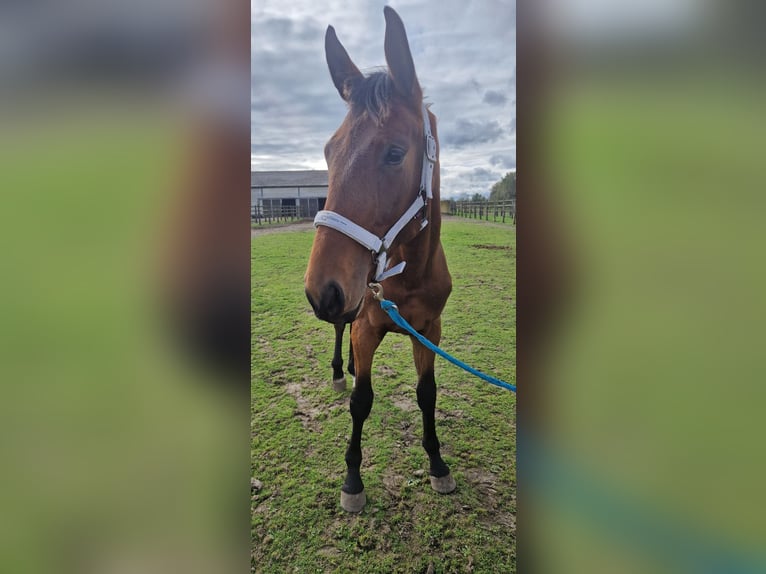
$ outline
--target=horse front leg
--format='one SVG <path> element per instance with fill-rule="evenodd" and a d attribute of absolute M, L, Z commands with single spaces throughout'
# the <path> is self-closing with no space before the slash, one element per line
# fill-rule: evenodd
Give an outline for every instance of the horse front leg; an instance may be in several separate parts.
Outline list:
<path fill-rule="evenodd" d="M 430 464 L 429 474 L 432 488 L 440 493 L 446 494 L 455 490 L 456 485 L 449 468 L 440 455 L 440 444 L 436 433 L 435 422 L 436 388 L 434 373 L 435 354 L 411 336 L 415 364 L 418 375 L 417 398 L 423 421 L 423 436 L 422 445 L 428 455 Z M 440 318 L 437 318 L 421 333 L 435 345 L 439 344 L 441 332 Z"/>
<path fill-rule="evenodd" d="M 341 392 L 346 390 L 346 381 L 343 372 L 342 345 L 343 334 L 345 327 L 345 323 L 340 322 L 335 324 L 335 341 L 333 358 L 331 364 L 333 370 L 332 383 L 333 389 L 337 392 Z"/>
<path fill-rule="evenodd" d="M 353 326 L 353 322 L 349 324 L 349 354 L 348 365 L 347 370 L 348 368 L 348 372 L 352 377 L 352 379 L 355 378 L 354 356 L 353 353 L 353 339 L 351 333 Z"/>
<path fill-rule="evenodd" d="M 362 511 L 366 503 L 366 497 L 360 471 L 362 459 L 361 442 L 363 425 L 371 410 L 374 397 L 371 382 L 371 370 L 373 355 L 383 338 L 383 333 L 373 332 L 367 324 L 356 324 L 352 332 L 352 340 L 356 373 L 355 382 L 350 399 L 350 411 L 352 418 L 352 432 L 345 456 L 347 468 L 347 474 L 341 490 L 341 507 L 348 512 L 357 513 Z"/>

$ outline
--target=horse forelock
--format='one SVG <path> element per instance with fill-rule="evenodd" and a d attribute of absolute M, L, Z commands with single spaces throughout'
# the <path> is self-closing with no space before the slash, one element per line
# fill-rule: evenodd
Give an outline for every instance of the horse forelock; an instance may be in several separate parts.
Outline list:
<path fill-rule="evenodd" d="M 386 71 L 376 71 L 355 82 L 350 91 L 350 96 L 352 108 L 359 113 L 365 112 L 378 124 L 382 123 L 389 114 L 391 98 L 393 91 L 393 82 Z"/>

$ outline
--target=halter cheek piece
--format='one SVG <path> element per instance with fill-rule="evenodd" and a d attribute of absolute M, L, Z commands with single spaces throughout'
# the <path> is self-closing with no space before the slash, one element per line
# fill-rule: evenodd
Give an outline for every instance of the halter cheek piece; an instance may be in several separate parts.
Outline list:
<path fill-rule="evenodd" d="M 429 223 L 425 217 L 428 200 L 432 198 L 432 182 L 434 166 L 437 159 L 436 148 L 436 142 L 432 134 L 427 110 L 424 103 L 422 107 L 424 124 L 425 142 L 422 166 L 421 182 L 418 194 L 412 204 L 381 239 L 345 217 L 332 211 L 324 210 L 317 212 L 314 221 L 315 228 L 321 225 L 332 228 L 348 236 L 367 248 L 371 251 L 377 266 L 374 281 L 379 282 L 389 277 L 399 274 L 404 270 L 406 262 L 402 262 L 387 270 L 387 251 L 403 228 L 422 211 L 421 231 Z"/>

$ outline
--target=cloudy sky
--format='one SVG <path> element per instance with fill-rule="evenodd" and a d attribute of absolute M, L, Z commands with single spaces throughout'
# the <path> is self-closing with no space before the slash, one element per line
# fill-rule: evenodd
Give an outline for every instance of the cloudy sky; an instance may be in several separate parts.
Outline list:
<path fill-rule="evenodd" d="M 385 65 L 383 5 L 390 4 L 404 20 L 420 84 L 437 117 L 441 150 L 441 197 L 452 197 L 464 193 L 488 193 L 491 185 L 516 166 L 516 0 L 374 0 L 355 2 L 340 0 L 252 0 L 251 5 L 252 23 L 251 162 L 253 170 L 326 169 L 322 148 L 345 116 L 346 108 L 331 81 L 324 55 L 324 31 L 333 24 L 340 40 L 363 73 Z"/>

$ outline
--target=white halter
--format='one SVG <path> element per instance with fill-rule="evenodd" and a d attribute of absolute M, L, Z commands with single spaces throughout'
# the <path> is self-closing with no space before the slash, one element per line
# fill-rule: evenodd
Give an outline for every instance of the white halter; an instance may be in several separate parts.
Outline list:
<path fill-rule="evenodd" d="M 387 251 L 403 228 L 428 204 L 428 200 L 432 198 L 432 182 L 434 166 L 437 159 L 436 142 L 432 135 L 427 108 L 424 103 L 422 107 L 424 125 L 425 143 L 419 192 L 411 205 L 381 239 L 345 217 L 332 211 L 324 210 L 317 212 L 314 221 L 315 228 L 321 225 L 332 228 L 348 236 L 367 248 L 372 252 L 377 266 L 374 281 L 378 282 L 402 272 L 407 264 L 403 261 L 392 268 L 386 270 L 388 256 Z M 428 223 L 424 216 L 420 229 L 425 228 Z"/>

